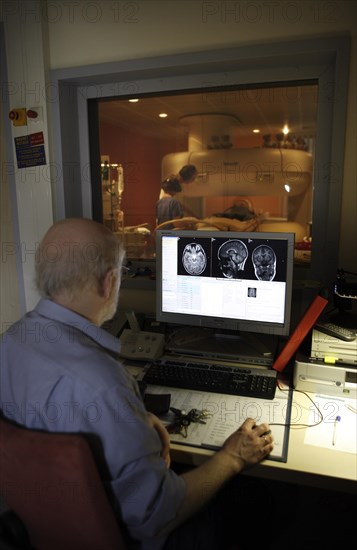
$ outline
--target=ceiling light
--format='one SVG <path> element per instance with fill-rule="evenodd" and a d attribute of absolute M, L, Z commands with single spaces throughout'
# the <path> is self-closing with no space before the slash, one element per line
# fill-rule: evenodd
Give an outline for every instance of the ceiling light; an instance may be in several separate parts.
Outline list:
<path fill-rule="evenodd" d="M 159 116 L 161 118 L 166 118 L 168 116 L 167 113 L 160 113 Z"/>
<path fill-rule="evenodd" d="M 260 129 L 255 128 L 257 129 L 253 129 L 253 133 L 257 133 L 255 134 L 260 133 Z"/>
<path fill-rule="evenodd" d="M 135 98 L 131 99 L 129 99 L 129 102 L 135 103 L 139 101 L 139 99 Z"/>
<path fill-rule="evenodd" d="M 285 123 L 283 130 L 282 130 L 284 135 L 287 135 L 289 132 L 290 131 L 287 125 Z"/>

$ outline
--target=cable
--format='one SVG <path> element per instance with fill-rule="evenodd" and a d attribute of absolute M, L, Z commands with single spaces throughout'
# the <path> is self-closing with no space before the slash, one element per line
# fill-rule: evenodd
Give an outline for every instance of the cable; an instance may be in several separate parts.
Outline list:
<path fill-rule="evenodd" d="M 298 392 L 306 396 L 311 402 L 313 404 L 319 415 L 320 419 L 319 421 L 313 424 L 297 423 L 296 424 L 292 423 L 269 423 L 270 426 L 278 426 L 291 427 L 306 428 L 315 427 L 322 423 L 324 419 L 323 415 L 321 411 L 318 406 L 306 392 L 292 388 L 283 389 L 280 385 L 278 380 L 277 382 L 277 386 L 280 391 L 285 392 L 293 391 Z"/>

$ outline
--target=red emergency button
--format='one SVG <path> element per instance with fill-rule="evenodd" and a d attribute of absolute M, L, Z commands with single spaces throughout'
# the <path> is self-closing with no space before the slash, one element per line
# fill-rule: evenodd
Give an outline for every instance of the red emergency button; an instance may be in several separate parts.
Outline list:
<path fill-rule="evenodd" d="M 29 111 L 28 109 L 26 113 L 28 118 L 34 119 L 38 117 L 38 113 L 35 111 L 31 109 Z"/>
<path fill-rule="evenodd" d="M 11 121 L 12 121 L 14 126 L 23 126 L 27 125 L 27 120 L 26 109 L 24 108 L 20 108 L 16 109 L 12 109 L 9 114 L 9 117 Z"/>

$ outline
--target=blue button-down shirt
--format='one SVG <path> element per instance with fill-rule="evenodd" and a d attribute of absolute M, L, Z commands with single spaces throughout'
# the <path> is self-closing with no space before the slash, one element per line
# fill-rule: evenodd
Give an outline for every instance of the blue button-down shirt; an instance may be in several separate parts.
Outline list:
<path fill-rule="evenodd" d="M 118 359 L 120 344 L 116 338 L 79 315 L 49 300 L 42 299 L 34 310 L 28 313 L 3 334 L 1 345 L 0 389 L 0 406 L 5 416 L 27 427 L 57 432 L 81 432 L 98 436 L 101 442 L 106 463 L 110 473 L 109 480 L 121 518 L 126 525 L 132 538 L 140 541 L 138 548 L 154 550 L 162 547 L 164 539 L 156 536 L 158 531 L 175 517 L 184 497 L 185 485 L 183 479 L 167 468 L 160 455 L 161 443 L 156 430 L 149 425 L 145 409 L 135 381 Z"/>

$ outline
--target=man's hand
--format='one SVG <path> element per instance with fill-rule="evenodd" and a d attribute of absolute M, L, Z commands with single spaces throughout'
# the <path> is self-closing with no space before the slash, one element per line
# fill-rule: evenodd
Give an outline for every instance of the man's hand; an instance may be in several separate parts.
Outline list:
<path fill-rule="evenodd" d="M 179 512 L 173 521 L 166 526 L 164 532 L 168 533 L 195 513 L 213 498 L 217 493 L 228 481 L 242 470 L 260 462 L 273 450 L 273 441 L 268 424 L 256 425 L 255 420 L 248 418 L 225 442 L 222 448 L 199 466 L 191 469 L 181 474 L 186 484 L 186 494 Z"/>
<path fill-rule="evenodd" d="M 162 448 L 161 455 L 165 462 L 168 469 L 171 463 L 170 452 L 170 440 L 169 435 L 165 427 L 160 420 L 160 419 L 153 414 L 154 413 L 147 413 L 150 425 L 156 430 L 160 438 L 162 444 Z"/>
<path fill-rule="evenodd" d="M 236 459 L 237 462 L 238 472 L 244 468 L 248 468 L 260 462 L 270 454 L 274 447 L 269 425 L 265 423 L 257 426 L 253 419 L 248 418 L 237 431 L 232 434 L 225 442 L 221 451 L 228 453 L 232 457 Z"/>

